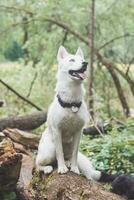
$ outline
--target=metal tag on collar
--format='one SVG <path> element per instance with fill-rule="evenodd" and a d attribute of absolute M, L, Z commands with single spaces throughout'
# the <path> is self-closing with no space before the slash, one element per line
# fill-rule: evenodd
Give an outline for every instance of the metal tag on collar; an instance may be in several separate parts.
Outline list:
<path fill-rule="evenodd" d="M 76 106 L 72 106 L 71 108 L 74 113 L 77 112 L 78 112 L 79 108 Z"/>

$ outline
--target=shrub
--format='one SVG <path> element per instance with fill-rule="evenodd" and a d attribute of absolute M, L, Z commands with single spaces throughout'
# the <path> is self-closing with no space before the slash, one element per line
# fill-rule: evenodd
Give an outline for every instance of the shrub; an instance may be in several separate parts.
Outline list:
<path fill-rule="evenodd" d="M 5 50 L 4 54 L 5 58 L 9 60 L 14 61 L 18 60 L 18 59 L 23 57 L 24 53 L 22 47 L 17 43 L 19 42 L 13 41 L 12 45 Z"/>
<path fill-rule="evenodd" d="M 83 136 L 83 138 L 81 142 L 81 149 L 91 159 L 95 167 L 100 170 L 105 170 L 105 171 L 114 173 L 117 172 L 129 173 L 133 173 L 134 167 L 134 123 L 130 120 L 129 120 L 126 125 L 114 125 L 108 135 L 104 135 L 104 137 L 100 137 L 98 138 L 92 139 L 88 136 Z"/>

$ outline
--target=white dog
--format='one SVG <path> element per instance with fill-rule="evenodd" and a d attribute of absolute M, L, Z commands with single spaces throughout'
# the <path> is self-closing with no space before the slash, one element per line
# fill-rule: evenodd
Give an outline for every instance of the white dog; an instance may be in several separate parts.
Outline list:
<path fill-rule="evenodd" d="M 79 47 L 75 55 L 69 54 L 62 45 L 59 49 L 57 57 L 58 61 L 58 69 L 57 78 L 56 93 L 53 101 L 49 109 L 48 114 L 48 120 L 47 118 L 48 127 L 43 134 L 39 144 L 38 153 L 36 160 L 36 164 L 37 168 L 45 173 L 51 173 L 53 169 L 53 163 L 57 161 L 58 169 L 58 173 L 64 174 L 69 170 L 75 173 L 79 174 L 80 172 L 84 175 L 89 179 L 99 180 L 102 172 L 95 170 L 88 159 L 82 154 L 78 152 L 79 144 L 83 126 L 89 118 L 87 109 L 86 105 L 84 101 L 84 94 L 83 81 L 85 78 L 85 72 L 87 68 L 87 62 L 85 62 L 82 50 Z"/>

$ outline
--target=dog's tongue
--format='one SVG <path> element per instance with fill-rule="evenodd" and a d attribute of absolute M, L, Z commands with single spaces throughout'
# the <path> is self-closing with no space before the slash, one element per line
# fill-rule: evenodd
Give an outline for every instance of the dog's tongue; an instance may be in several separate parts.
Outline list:
<path fill-rule="evenodd" d="M 84 73 L 79 73 L 80 78 L 83 80 L 86 78 L 86 74 Z"/>

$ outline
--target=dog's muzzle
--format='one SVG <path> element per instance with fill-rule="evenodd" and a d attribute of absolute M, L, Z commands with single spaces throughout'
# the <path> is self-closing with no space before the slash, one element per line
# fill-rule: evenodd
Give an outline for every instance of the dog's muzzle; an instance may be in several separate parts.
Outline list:
<path fill-rule="evenodd" d="M 84 80 L 86 77 L 85 73 L 84 73 L 87 69 L 88 62 L 84 62 L 86 61 L 82 62 L 82 67 L 78 70 L 69 70 L 69 74 L 74 77 L 76 77 L 81 80 Z"/>

